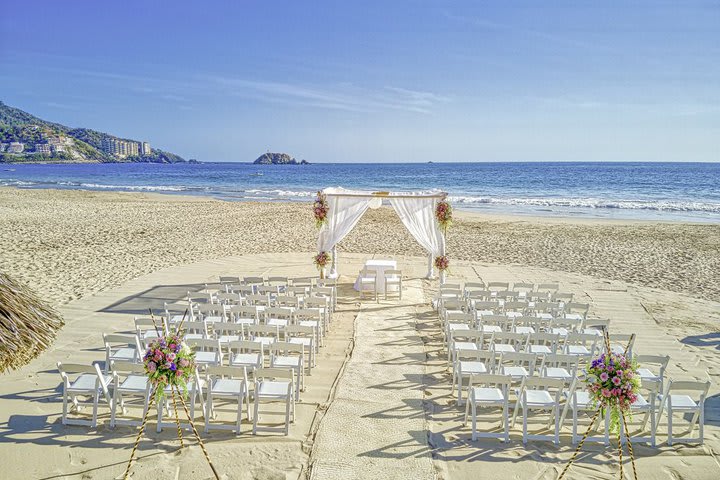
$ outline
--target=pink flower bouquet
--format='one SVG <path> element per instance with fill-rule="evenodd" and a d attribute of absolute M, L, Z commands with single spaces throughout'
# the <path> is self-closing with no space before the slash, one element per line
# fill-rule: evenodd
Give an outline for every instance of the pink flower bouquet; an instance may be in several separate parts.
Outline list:
<path fill-rule="evenodd" d="M 587 373 L 586 381 L 591 397 L 595 403 L 604 409 L 609 408 L 611 412 L 611 431 L 618 432 L 622 412 L 629 410 L 630 406 L 636 402 L 640 385 L 640 378 L 637 372 L 637 363 L 623 355 L 603 353 L 592 361 Z"/>
<path fill-rule="evenodd" d="M 446 231 L 449 226 L 451 225 L 453 216 L 452 212 L 452 208 L 448 201 L 443 200 L 437 203 L 435 213 L 436 218 L 441 228 Z"/>
<path fill-rule="evenodd" d="M 181 333 L 176 333 L 155 339 L 148 347 L 143 359 L 145 371 L 151 383 L 155 388 L 157 401 L 163 397 L 166 386 L 175 386 L 187 396 L 187 384 L 192 378 L 196 369 L 195 354 L 183 341 Z"/>
<path fill-rule="evenodd" d="M 437 256 L 434 261 L 434 265 L 440 272 L 445 271 L 449 268 L 450 263 L 449 259 L 450 258 L 445 255 L 441 255 L 443 256 Z"/>
<path fill-rule="evenodd" d="M 329 252 L 324 251 L 319 253 L 313 257 L 314 263 L 319 270 L 321 270 L 327 266 L 331 261 L 331 256 Z"/>
<path fill-rule="evenodd" d="M 321 191 L 318 191 L 316 198 L 313 204 L 313 212 L 317 227 L 320 228 L 327 222 L 327 219 L 329 208 L 326 197 Z"/>

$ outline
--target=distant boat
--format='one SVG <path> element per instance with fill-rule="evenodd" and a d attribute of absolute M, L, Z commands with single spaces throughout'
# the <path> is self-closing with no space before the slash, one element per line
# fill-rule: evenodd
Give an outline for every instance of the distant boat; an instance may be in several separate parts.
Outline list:
<path fill-rule="evenodd" d="M 251 173 L 248 175 L 253 176 L 261 176 L 265 175 L 261 172 L 257 172 L 259 173 Z"/>
<path fill-rule="evenodd" d="M 5 169 L 5 171 L 13 172 L 16 170 L 14 169 L 9 168 Z"/>

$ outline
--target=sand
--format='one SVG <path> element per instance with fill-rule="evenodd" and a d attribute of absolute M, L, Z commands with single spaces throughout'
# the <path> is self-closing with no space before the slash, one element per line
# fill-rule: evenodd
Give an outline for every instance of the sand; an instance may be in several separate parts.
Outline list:
<path fill-rule="evenodd" d="M 4 478 L 113 478 L 123 472 L 135 430 L 60 426 L 57 361 L 86 363 L 103 358 L 101 332 L 129 331 L 134 313 L 182 295 L 224 274 L 310 275 L 316 232 L 305 205 L 288 203 L 231 203 L 199 198 L 131 193 L 4 189 L 0 189 L 0 269 L 25 281 L 61 310 L 67 322 L 53 348 L 24 368 L 6 375 L 0 383 L 0 458 Z M 287 437 L 242 435 L 239 439 L 223 431 L 204 436 L 213 461 L 229 479 L 332 478 L 333 467 L 353 474 L 344 478 L 367 478 L 371 472 L 385 471 L 385 478 L 554 478 L 573 452 L 566 435 L 560 447 L 536 441 L 523 448 L 515 430 L 510 447 L 491 441 L 472 442 L 450 394 L 450 376 L 445 367 L 436 316 L 428 304 L 437 282 L 422 281 L 426 259 L 389 208 L 369 212 L 340 247 L 342 302 L 332 330 L 298 408 L 298 420 Z M 462 213 L 449 233 L 448 251 L 453 259 L 451 280 L 557 281 L 581 299 L 593 302 L 591 316 L 611 319 L 613 331 L 638 333 L 638 353 L 669 353 L 673 358 L 667 373 L 674 378 L 711 379 L 712 387 L 706 406 L 706 441 L 704 446 L 636 447 L 641 478 L 715 479 L 719 477 L 720 431 L 720 231 L 719 225 L 500 217 Z M 141 445 L 135 478 L 210 478 L 197 446 L 177 454 L 173 428 L 156 434 L 153 428 Z M 406 298 L 359 304 L 351 289 L 352 273 L 371 255 L 396 258 L 409 278 Z M 571 478 L 612 478 L 618 474 L 612 451 L 595 444 L 583 455 Z M 368 395 L 361 408 L 353 408 L 349 396 Z M 337 441 L 351 429 L 350 443 Z M 666 426 L 662 423 L 658 440 L 663 443 Z"/>

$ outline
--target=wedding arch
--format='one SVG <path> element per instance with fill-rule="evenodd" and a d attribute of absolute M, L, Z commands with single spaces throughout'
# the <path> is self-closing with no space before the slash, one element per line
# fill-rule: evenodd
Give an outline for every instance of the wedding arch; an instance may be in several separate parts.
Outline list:
<path fill-rule="evenodd" d="M 445 238 L 436 214 L 436 208 L 439 202 L 445 202 L 448 193 L 437 190 L 427 191 L 407 191 L 387 192 L 350 190 L 339 187 L 323 189 L 319 194 L 326 203 L 326 218 L 322 221 L 318 238 L 317 247 L 320 254 L 327 252 L 331 253 L 330 278 L 337 278 L 337 244 L 349 234 L 367 210 L 380 208 L 385 198 L 398 215 L 403 224 L 414 238 L 428 253 L 428 267 L 427 278 L 434 278 L 435 259 L 445 256 Z"/>

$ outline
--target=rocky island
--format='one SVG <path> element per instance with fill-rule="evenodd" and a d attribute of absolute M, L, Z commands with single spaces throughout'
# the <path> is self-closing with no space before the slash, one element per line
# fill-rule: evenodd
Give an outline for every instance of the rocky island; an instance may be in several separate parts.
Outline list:
<path fill-rule="evenodd" d="M 155 148 L 151 148 L 149 142 L 122 138 L 105 133 L 85 128 L 71 128 L 64 125 L 44 120 L 17 108 L 11 107 L 0 101 L 0 163 L 180 163 L 185 161 L 181 156 Z"/>
<path fill-rule="evenodd" d="M 298 161 L 293 157 L 288 154 L 284 153 L 277 153 L 267 152 L 256 159 L 252 164 L 263 165 L 307 165 L 310 163 L 305 160 Z"/>

